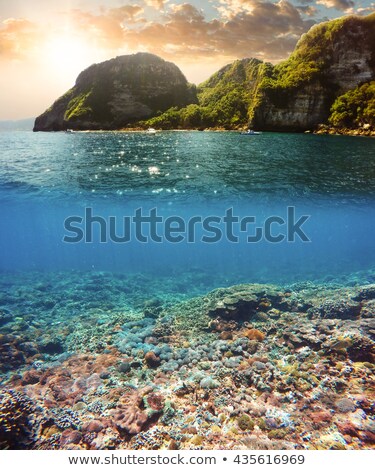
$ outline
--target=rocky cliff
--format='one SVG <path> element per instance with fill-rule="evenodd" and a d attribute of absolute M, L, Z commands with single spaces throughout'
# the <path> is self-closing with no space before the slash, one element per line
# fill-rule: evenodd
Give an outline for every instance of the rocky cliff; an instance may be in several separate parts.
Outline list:
<path fill-rule="evenodd" d="M 277 65 L 262 62 L 255 59 L 241 59 L 224 67 L 198 87 L 199 106 L 189 106 L 181 110 L 174 109 L 141 124 L 164 128 L 178 127 L 183 128 L 207 128 L 218 127 L 232 129 L 248 126 L 259 130 L 280 131 L 298 131 L 315 130 L 319 124 L 332 123 L 331 114 L 335 117 L 334 122 L 340 122 L 337 118 L 337 108 L 348 101 L 345 93 L 372 82 L 375 78 L 375 13 L 366 17 L 349 16 L 317 25 L 301 38 L 289 59 Z M 351 122 L 354 127 L 362 126 L 373 127 L 374 118 L 371 119 L 375 105 L 374 87 L 367 87 L 363 93 L 355 93 L 354 105 L 368 110 L 359 117 L 346 109 L 344 115 L 351 115 L 346 121 Z"/>
<path fill-rule="evenodd" d="M 98 64 L 93 65 L 79 75 L 73 88 L 61 97 L 35 121 L 34 131 L 57 131 L 69 129 L 81 130 L 112 129 L 118 129 L 139 120 L 149 118 L 174 106 L 181 107 L 197 102 L 195 87 L 188 84 L 186 79 L 177 66 L 151 54 L 145 53 L 139 53 L 134 55 L 123 56 Z"/>
<path fill-rule="evenodd" d="M 264 67 L 263 78 L 257 91 L 257 98 L 249 110 L 250 126 L 264 130 L 302 131 L 315 128 L 318 124 L 327 122 L 331 112 L 331 107 L 337 98 L 357 86 L 375 79 L 375 13 L 366 17 L 349 16 L 317 25 L 301 38 L 289 59 L 279 65 Z"/>
<path fill-rule="evenodd" d="M 207 128 L 218 127 L 232 129 L 248 126 L 261 130 L 280 131 L 297 131 L 314 130 L 321 124 L 339 122 L 342 116 L 341 107 L 348 107 L 348 101 L 367 110 L 359 116 L 346 108 L 344 116 L 346 122 L 352 122 L 352 126 L 374 126 L 373 110 L 375 106 L 374 86 L 362 90 L 361 86 L 375 80 L 375 13 L 366 17 L 348 16 L 316 25 L 300 39 L 294 51 L 286 61 L 276 65 L 253 59 L 238 60 L 222 68 L 197 89 L 189 84 L 176 66 L 150 54 L 143 53 L 120 57 L 90 67 L 79 75 L 74 87 L 54 103 L 50 109 L 36 119 L 34 130 L 95 129 L 119 129 L 131 124 L 146 127 L 151 126 L 163 129 L 180 128 Z M 345 96 L 351 89 L 355 95 Z"/>

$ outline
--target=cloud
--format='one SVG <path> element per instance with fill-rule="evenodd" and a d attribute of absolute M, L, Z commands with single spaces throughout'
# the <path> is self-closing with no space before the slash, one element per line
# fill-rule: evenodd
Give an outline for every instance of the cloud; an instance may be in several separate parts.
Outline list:
<path fill-rule="evenodd" d="M 69 13 L 69 17 L 72 23 L 78 30 L 82 31 L 99 47 L 110 49 L 117 49 L 124 46 L 124 38 L 125 28 L 145 22 L 145 19 L 141 16 L 145 10 L 142 7 L 134 5 L 126 5 L 121 7 L 109 9 L 102 8 L 100 14 L 95 14 L 90 12 L 77 9 L 73 10 Z"/>
<path fill-rule="evenodd" d="M 297 8 L 284 0 L 277 3 L 240 0 L 236 3 L 246 4 L 246 10 L 241 9 L 236 14 L 232 8 L 231 14 L 225 18 L 207 20 L 202 12 L 192 5 L 187 3 L 173 6 L 164 16 L 163 21 L 159 22 L 148 23 L 138 29 L 124 29 L 123 34 L 125 42 L 132 50 L 147 50 L 171 59 L 182 58 L 189 60 L 194 60 L 200 57 L 210 58 L 218 55 L 231 58 L 240 57 L 262 57 L 268 60 L 279 60 L 286 57 L 288 53 L 292 50 L 301 34 L 305 32 L 315 23 L 311 20 L 304 20 Z"/>
<path fill-rule="evenodd" d="M 315 6 L 307 5 L 298 5 L 296 7 L 299 12 L 307 16 L 311 17 L 315 16 L 318 12 L 317 8 L 313 7 Z"/>
<path fill-rule="evenodd" d="M 244 57 L 255 57 L 276 62 L 286 57 L 293 49 L 299 37 L 313 25 L 314 21 L 302 16 L 313 10 L 302 11 L 285 0 L 274 3 L 269 0 L 229 0 L 218 8 L 228 8 L 223 15 L 213 19 L 206 18 L 204 12 L 189 3 L 171 4 L 155 19 L 151 20 L 146 18 L 144 9 L 138 5 L 126 5 L 116 8 L 102 8 L 97 12 L 75 9 L 66 14 L 70 24 L 71 32 L 80 35 L 95 48 L 111 56 L 116 54 L 141 51 L 147 51 L 160 55 L 168 60 L 193 63 L 200 59 L 212 61 L 219 57 L 221 61 Z M 23 20 L 8 20 L 0 31 L 0 54 L 15 54 L 20 50 L 26 51 L 34 46 L 40 38 L 40 31 L 44 30 L 48 36 L 48 28 L 41 25 L 39 31 L 33 24 Z"/>
<path fill-rule="evenodd" d="M 352 9 L 355 5 L 355 2 L 352 0 L 319 0 L 315 3 L 322 5 L 328 8 L 333 8 L 337 10 L 344 11 L 348 11 Z"/>
<path fill-rule="evenodd" d="M 156 9 L 163 9 L 165 5 L 165 4 L 169 2 L 169 0 L 144 0 L 146 5 L 152 7 Z"/>
<path fill-rule="evenodd" d="M 254 8 L 254 4 L 257 0 L 219 0 L 220 7 L 219 5 L 217 9 L 223 18 L 230 18 L 241 12 L 252 12 Z"/>
<path fill-rule="evenodd" d="M 359 7 L 356 11 L 356 13 L 362 16 L 370 14 L 375 12 L 375 3 L 371 3 L 369 6 L 365 7 Z"/>
<path fill-rule="evenodd" d="M 144 11 L 143 7 L 142 7 L 138 5 L 124 5 L 124 6 L 116 8 L 109 9 L 108 12 L 108 16 L 118 20 L 121 21 L 129 21 L 129 20 L 133 21 L 134 20 L 141 15 Z M 103 11 L 106 12 L 105 8 Z"/>
<path fill-rule="evenodd" d="M 26 19 L 19 19 L 9 18 L 0 23 L 0 58 L 13 60 L 14 59 L 22 59 L 32 49 L 36 46 L 36 44 L 41 37 L 37 25 Z"/>

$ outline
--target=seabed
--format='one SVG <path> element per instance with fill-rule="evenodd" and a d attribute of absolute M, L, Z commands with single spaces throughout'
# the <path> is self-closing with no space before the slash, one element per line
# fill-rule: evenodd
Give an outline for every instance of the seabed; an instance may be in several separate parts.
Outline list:
<path fill-rule="evenodd" d="M 141 274 L 86 273 L 69 271 L 50 273 L 10 273 L 0 279 L 0 375 L 0 449 L 368 449 L 375 446 L 374 402 L 375 336 L 375 272 L 358 273 L 340 281 L 295 283 L 286 286 L 263 284 L 245 284 L 211 290 L 203 274 L 192 273 L 167 279 L 150 278 Z M 187 288 L 196 284 L 196 292 Z"/>

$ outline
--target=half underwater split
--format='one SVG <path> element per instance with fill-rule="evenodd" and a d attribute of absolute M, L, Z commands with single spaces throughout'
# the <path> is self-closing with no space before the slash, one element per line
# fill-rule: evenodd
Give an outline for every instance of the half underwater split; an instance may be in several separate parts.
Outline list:
<path fill-rule="evenodd" d="M 375 338 L 375 145 L 374 139 L 339 136 L 265 133 L 252 137 L 233 132 L 162 132 L 154 134 L 123 132 L 80 132 L 40 134 L 0 133 L 1 154 L 0 193 L 0 449 L 372 449 L 375 442 L 374 400 Z M 154 209 L 156 219 L 152 224 L 148 218 Z"/>

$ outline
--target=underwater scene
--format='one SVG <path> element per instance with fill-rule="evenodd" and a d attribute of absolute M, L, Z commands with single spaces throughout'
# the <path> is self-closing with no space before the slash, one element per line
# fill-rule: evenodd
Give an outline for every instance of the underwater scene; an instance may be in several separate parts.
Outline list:
<path fill-rule="evenodd" d="M 205 449 L 370 449 L 375 445 L 374 397 L 375 387 L 375 139 L 363 137 L 277 133 L 243 135 L 235 131 L 82 132 L 36 133 L 0 132 L 0 449 L 143 449 L 150 450 Z"/>

